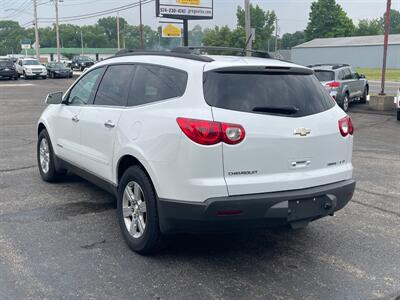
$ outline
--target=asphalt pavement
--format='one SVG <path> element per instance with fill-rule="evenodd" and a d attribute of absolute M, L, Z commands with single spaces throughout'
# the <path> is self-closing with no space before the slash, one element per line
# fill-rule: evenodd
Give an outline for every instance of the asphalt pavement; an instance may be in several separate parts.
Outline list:
<path fill-rule="evenodd" d="M 49 80 L 0 81 L 0 299 L 245 299 L 396 299 L 400 294 L 400 124 L 393 115 L 382 115 L 359 112 L 350 114 L 356 127 L 353 159 L 357 188 L 353 199 L 347 207 L 334 216 L 319 220 L 300 230 L 278 229 L 218 236 L 177 236 L 169 238 L 165 249 L 157 255 L 146 257 L 131 252 L 122 239 L 117 223 L 114 198 L 90 183 L 70 174 L 62 183 L 51 184 L 41 181 L 36 164 L 36 122 L 45 106 L 44 101 L 47 92 L 64 91 L 72 81 L 67 79 Z"/>

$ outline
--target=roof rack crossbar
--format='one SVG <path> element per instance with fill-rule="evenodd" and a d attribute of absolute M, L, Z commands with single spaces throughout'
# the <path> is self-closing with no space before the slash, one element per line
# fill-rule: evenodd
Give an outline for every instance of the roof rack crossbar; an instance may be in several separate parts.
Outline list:
<path fill-rule="evenodd" d="M 264 58 L 272 58 L 270 54 L 268 52 L 255 50 L 248 50 L 240 48 L 225 47 L 205 46 L 188 46 L 184 47 L 178 47 L 172 50 L 172 52 L 179 53 L 192 54 L 196 50 L 200 51 L 199 52 L 203 51 L 230 52 L 234 52 L 238 53 L 242 56 L 245 56 L 247 52 L 248 53 L 255 54 L 254 56 Z"/>
<path fill-rule="evenodd" d="M 134 56 L 144 55 L 163 56 L 181 58 L 187 59 L 204 62 L 211 62 L 215 60 L 211 58 L 210 57 L 197 55 L 189 53 L 176 52 L 170 51 L 142 51 L 144 50 L 139 51 L 133 50 L 123 49 L 119 51 L 112 57 Z"/>

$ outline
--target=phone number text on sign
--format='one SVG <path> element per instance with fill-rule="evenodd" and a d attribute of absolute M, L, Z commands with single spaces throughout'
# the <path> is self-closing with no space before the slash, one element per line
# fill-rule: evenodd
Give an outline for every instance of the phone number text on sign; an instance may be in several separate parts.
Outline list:
<path fill-rule="evenodd" d="M 160 9 L 160 14 L 163 15 L 163 14 L 168 15 L 178 15 L 195 16 L 208 17 L 212 17 L 213 14 L 212 9 L 205 8 L 187 7 L 180 7 L 162 6 L 161 4 Z"/>

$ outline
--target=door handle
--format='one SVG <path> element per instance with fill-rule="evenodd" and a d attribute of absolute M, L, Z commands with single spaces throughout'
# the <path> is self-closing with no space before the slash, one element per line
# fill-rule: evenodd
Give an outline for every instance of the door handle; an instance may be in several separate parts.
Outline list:
<path fill-rule="evenodd" d="M 114 128 L 115 126 L 115 124 L 110 120 L 109 120 L 105 122 L 104 125 L 106 128 Z"/>
<path fill-rule="evenodd" d="M 79 119 L 77 115 L 76 115 L 72 117 L 72 121 L 76 123 L 79 122 Z"/>

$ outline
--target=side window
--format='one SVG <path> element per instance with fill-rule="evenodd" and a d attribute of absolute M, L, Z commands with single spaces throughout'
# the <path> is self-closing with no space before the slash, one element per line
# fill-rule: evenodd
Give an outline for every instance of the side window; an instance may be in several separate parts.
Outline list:
<path fill-rule="evenodd" d="M 352 79 L 354 79 L 358 80 L 359 78 L 358 74 L 352 67 L 351 69 L 351 73 Z"/>
<path fill-rule="evenodd" d="M 133 83 L 130 90 L 128 101 L 128 106 L 132 106 L 150 103 L 158 101 L 182 96 L 186 90 L 187 80 L 188 76 L 186 72 L 165 67 L 150 65 L 138 65 L 136 71 Z"/>
<path fill-rule="evenodd" d="M 352 79 L 352 75 L 350 69 L 351 68 L 345 68 L 344 71 L 344 80 L 350 80 Z"/>
<path fill-rule="evenodd" d="M 78 81 L 78 82 L 72 89 L 69 94 L 68 99 L 68 103 L 71 105 L 86 105 L 89 101 L 96 85 L 97 81 L 102 73 L 104 68 L 98 68 L 91 71 Z"/>
<path fill-rule="evenodd" d="M 130 84 L 132 80 L 135 68 L 135 65 L 114 65 L 108 67 L 103 78 L 101 82 L 95 98 L 94 105 L 120 106 L 127 106 L 127 100 Z"/>

